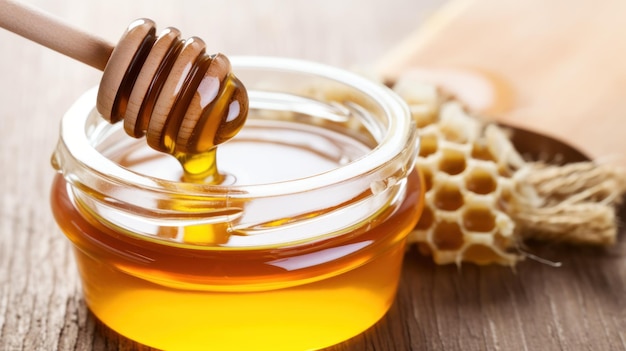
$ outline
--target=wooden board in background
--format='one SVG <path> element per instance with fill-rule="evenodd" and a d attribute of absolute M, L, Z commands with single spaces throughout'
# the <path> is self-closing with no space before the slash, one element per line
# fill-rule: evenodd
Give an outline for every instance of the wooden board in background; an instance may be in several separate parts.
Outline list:
<path fill-rule="evenodd" d="M 607 159 L 626 166 L 626 2 L 617 0 L 595 1 L 574 0 L 570 1 L 454 0 L 448 4 L 423 27 L 419 28 L 379 61 L 377 67 L 380 74 L 392 79 L 405 72 L 418 69 L 421 76 L 434 81 L 441 81 L 480 110 L 500 120 L 542 131 L 571 143 L 596 158 Z M 495 90 L 489 91 L 480 80 L 480 76 L 495 86 Z"/>

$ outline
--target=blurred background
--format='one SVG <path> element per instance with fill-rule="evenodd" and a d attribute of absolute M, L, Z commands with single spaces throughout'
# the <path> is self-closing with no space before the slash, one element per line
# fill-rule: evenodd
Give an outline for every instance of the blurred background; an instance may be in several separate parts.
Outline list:
<path fill-rule="evenodd" d="M 242 0 L 177 1 L 123 0 L 91 1 L 70 0 L 64 1 L 32 0 L 21 1 L 36 6 L 87 32 L 98 35 L 112 43 L 116 42 L 131 21 L 140 17 L 150 18 L 156 22 L 159 29 L 172 26 L 181 30 L 183 37 L 198 36 L 206 42 L 209 51 L 221 52 L 227 55 L 258 55 L 281 56 L 307 59 L 344 67 L 371 64 L 415 29 L 446 0 L 399 0 L 383 1 L 375 0 L 353 1 L 330 0 L 308 1 L 264 0 L 260 1 Z M 64 92 L 70 90 L 83 91 L 87 86 L 97 84 L 99 77 L 99 72 L 3 30 L 0 33 L 0 49 L 4 57 L 2 62 L 45 62 L 47 67 L 40 72 L 32 72 L 37 66 L 10 67 L 0 64 L 0 74 L 4 77 L 16 77 L 16 70 L 30 70 L 29 74 L 37 74 L 54 81 L 63 81 L 64 77 L 82 77 L 78 82 L 81 86 L 63 86 Z M 22 82 L 13 80 L 13 84 L 36 87 L 37 82 Z"/>

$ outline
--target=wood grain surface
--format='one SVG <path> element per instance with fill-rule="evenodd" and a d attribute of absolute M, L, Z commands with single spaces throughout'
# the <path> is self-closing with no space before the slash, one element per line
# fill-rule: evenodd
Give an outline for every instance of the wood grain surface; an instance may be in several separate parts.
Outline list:
<path fill-rule="evenodd" d="M 398 298 L 388 315 L 372 329 L 330 350 L 626 350 L 626 240 L 621 232 L 617 245 L 609 248 L 585 248 L 532 244 L 526 249 L 543 258 L 562 263 L 558 268 L 529 260 L 512 269 L 496 266 L 437 266 L 414 251 L 407 252 Z M 48 205 L 49 186 L 54 174 L 49 159 L 58 137 L 58 124 L 65 110 L 85 90 L 99 83 L 100 72 L 0 29 L 0 271 L 0 350 L 151 350 L 119 336 L 102 325 L 87 311 L 81 296 L 80 284 L 67 239 L 57 230 Z M 347 68 L 366 67 L 377 61 L 381 70 L 427 67 L 467 68 L 464 62 L 488 49 L 486 44 L 471 43 L 459 54 L 443 42 L 458 40 L 473 27 L 490 28 L 484 22 L 512 12 L 510 7 L 487 2 L 459 10 L 458 16 L 435 33 L 443 39 L 420 42 L 420 52 L 394 46 L 416 29 L 444 0 L 413 1 L 407 0 L 376 1 L 336 0 L 308 1 L 128 1 L 30 0 L 34 4 L 82 28 L 115 42 L 129 22 L 138 17 L 153 18 L 161 26 L 177 26 L 185 35 L 202 37 L 211 47 L 228 55 L 267 55 L 303 58 Z M 594 119 L 609 118 L 597 123 L 606 135 L 585 141 L 585 148 L 597 155 L 607 150 L 608 141 L 619 143 L 624 151 L 624 100 L 612 86 L 593 83 L 600 87 L 588 94 L 607 105 L 596 106 L 588 100 L 572 111 L 563 101 L 550 104 L 551 118 L 562 118 L 563 136 L 582 130 L 592 132 L 594 124 L 580 123 L 580 117 L 594 111 Z M 596 2 L 575 2 L 587 6 L 575 12 L 584 29 L 572 24 L 559 32 L 574 49 L 579 38 L 590 43 L 579 50 L 597 50 L 601 47 L 623 48 L 626 29 L 617 25 L 625 6 L 616 1 L 607 1 L 595 12 Z M 504 26 L 520 36 L 535 27 L 537 36 L 554 27 L 541 10 L 534 14 L 526 8 L 524 15 L 535 19 L 532 26 Z M 538 96 L 531 93 L 535 78 L 523 80 L 524 95 L 517 95 L 517 102 L 539 101 L 554 89 L 553 85 L 537 86 Z M 608 80 L 624 88 L 626 67 L 608 56 L 598 65 L 620 71 L 597 71 L 614 78 Z M 521 112 L 511 104 L 497 111 L 501 118 L 522 118 L 524 111 L 533 112 L 531 120 L 541 121 L 537 102 Z M 507 57 L 497 57 L 488 68 L 509 78 L 518 67 Z M 536 61 L 537 75 L 554 78 L 558 73 Z M 505 37 L 499 26 L 488 33 Z M 603 21 L 611 33 L 601 32 Z M 583 64 L 568 69 L 580 70 Z"/>

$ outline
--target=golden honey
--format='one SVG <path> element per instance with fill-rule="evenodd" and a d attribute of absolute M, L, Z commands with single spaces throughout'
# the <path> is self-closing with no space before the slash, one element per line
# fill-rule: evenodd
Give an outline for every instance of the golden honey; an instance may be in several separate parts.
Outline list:
<path fill-rule="evenodd" d="M 122 128 L 100 124 L 90 107 L 93 94 L 86 94 L 68 113 L 63 121 L 61 139 L 53 160 L 60 172 L 52 186 L 51 204 L 58 225 L 73 244 L 87 305 L 110 328 L 129 338 L 152 347 L 167 350 L 316 350 L 347 340 L 372 326 L 385 314 L 395 297 L 407 233 L 415 226 L 422 208 L 422 181 L 413 169 L 417 139 L 405 107 L 383 88 L 325 67 L 296 62 L 255 59 L 239 66 L 239 74 L 252 91 L 249 121 L 234 139 L 216 149 L 221 184 L 200 184 L 185 182 L 182 169 L 174 157 L 154 152 L 137 140 L 123 137 Z M 326 93 L 294 87 L 293 76 L 302 72 Z M 268 92 L 255 94 L 291 67 L 290 77 L 281 77 Z M 328 75 L 342 83 L 328 88 L 318 80 Z M 281 68 L 279 74 L 264 73 L 276 65 Z M 83 141 L 73 140 L 76 133 L 85 135 Z M 335 109 L 340 103 L 350 108 Z"/>

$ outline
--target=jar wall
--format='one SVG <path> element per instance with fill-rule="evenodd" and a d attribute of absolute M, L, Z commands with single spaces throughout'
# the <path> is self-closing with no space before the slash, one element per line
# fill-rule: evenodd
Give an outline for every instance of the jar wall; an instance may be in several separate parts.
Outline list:
<path fill-rule="evenodd" d="M 315 349 L 341 342 L 365 330 L 381 318 L 392 303 L 397 287 L 406 237 L 421 213 L 423 192 L 421 178 L 413 168 L 418 140 L 406 107 L 386 89 L 342 71 L 297 61 L 258 59 L 240 61 L 238 75 L 250 83 L 252 131 L 257 120 L 269 128 L 301 125 L 305 131 L 328 130 L 337 150 L 330 152 L 316 144 L 303 148 L 302 138 L 293 138 L 277 144 L 308 150 L 336 163 L 331 169 L 272 183 L 203 185 L 188 184 L 137 168 L 127 159 L 157 159 L 149 153 L 130 154 L 141 141 L 129 141 L 120 134 L 120 127 L 104 124 L 93 111 L 93 91 L 79 100 L 62 121 L 61 139 L 53 160 L 58 171 L 50 196 L 53 213 L 63 233 L 72 241 L 87 303 L 96 316 L 117 332 L 139 342 L 161 349 L 280 350 Z M 261 136 L 263 143 L 272 143 L 277 128 Z M 245 132 L 235 143 L 248 140 Z"/>
<path fill-rule="evenodd" d="M 130 247 L 128 238 L 96 224 L 78 211 L 67 192 L 67 185 L 61 176 L 56 177 L 52 195 L 52 209 L 61 229 L 72 242 L 87 304 L 101 321 L 124 336 L 147 345 L 163 349 L 201 350 L 208 346 L 223 350 L 299 350 L 323 348 L 343 341 L 362 332 L 378 321 L 390 307 L 396 293 L 403 256 L 406 236 L 418 219 L 421 181 L 415 172 L 408 180 L 410 194 L 388 218 L 362 236 L 347 241 L 320 243 L 320 247 L 303 247 L 301 255 L 296 254 L 297 247 L 253 255 L 246 260 L 238 255 L 229 259 L 209 251 L 203 255 L 198 252 L 159 250 L 139 241 Z M 232 275 L 225 279 L 225 270 Z"/>

